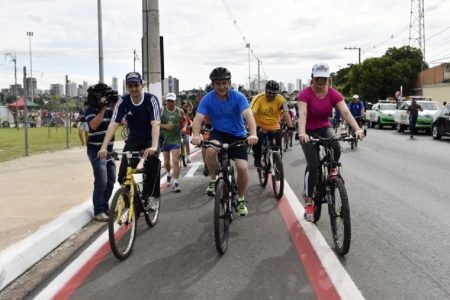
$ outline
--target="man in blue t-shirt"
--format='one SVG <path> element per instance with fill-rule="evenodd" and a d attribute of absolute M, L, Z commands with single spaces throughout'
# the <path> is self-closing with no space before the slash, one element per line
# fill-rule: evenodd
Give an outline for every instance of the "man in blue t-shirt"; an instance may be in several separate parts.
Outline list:
<path fill-rule="evenodd" d="M 192 126 L 193 131 L 192 142 L 195 145 L 199 145 L 201 141 L 200 131 L 203 120 L 207 115 L 212 126 L 212 131 L 210 132 L 209 141 L 219 143 L 232 143 L 238 140 L 247 140 L 248 144 L 253 145 L 257 143 L 256 126 L 254 118 L 248 102 L 243 94 L 230 88 L 231 86 L 231 73 L 225 68 L 221 67 L 217 67 L 210 74 L 213 90 L 204 96 L 199 105 Z M 245 203 L 244 196 L 248 181 L 248 156 L 246 147 L 237 147 L 229 149 L 229 158 L 234 159 L 237 171 L 238 199 L 239 203 L 238 207 L 238 211 L 241 216 L 245 216 L 248 212 Z M 217 149 L 211 147 L 206 150 L 205 161 L 208 169 L 211 176 L 211 180 L 206 191 L 208 195 L 215 196 L 216 171 L 218 167 L 217 160 Z M 246 124 L 251 134 L 247 137 Z"/>
<path fill-rule="evenodd" d="M 102 146 L 98 154 L 99 157 L 107 157 L 107 146 L 109 142 L 113 137 L 118 126 L 125 117 L 129 133 L 123 151 L 140 151 L 144 150 L 143 157 L 145 159 L 144 166 L 145 170 L 142 195 L 146 209 L 158 211 L 160 198 L 160 172 L 161 164 L 157 153 L 160 130 L 160 107 L 158 98 L 154 94 L 144 92 L 144 86 L 142 78 L 140 74 L 136 72 L 131 72 L 126 75 L 126 87 L 129 94 L 121 98 L 116 106 Z M 123 182 L 126 175 L 126 159 L 122 159 L 119 170 L 118 179 L 119 183 Z M 135 160 L 132 166 L 137 167 L 139 160 Z"/>
<path fill-rule="evenodd" d="M 109 220 L 109 199 L 111 196 L 116 178 L 116 168 L 114 159 L 98 158 L 97 154 L 100 149 L 108 127 L 116 101 L 110 101 L 105 105 L 106 98 L 102 97 L 99 99 L 95 99 L 99 105 L 93 106 L 87 106 L 83 112 L 84 114 L 82 122 L 86 122 L 88 128 L 87 149 L 87 153 L 93 169 L 94 181 L 94 188 L 92 197 L 94 209 L 94 220 L 101 222 L 105 222 Z M 105 90 L 109 88 L 106 84 L 100 83 L 88 89 L 88 97 L 95 97 L 93 91 Z M 112 152 L 114 137 L 107 145 L 107 150 Z"/>

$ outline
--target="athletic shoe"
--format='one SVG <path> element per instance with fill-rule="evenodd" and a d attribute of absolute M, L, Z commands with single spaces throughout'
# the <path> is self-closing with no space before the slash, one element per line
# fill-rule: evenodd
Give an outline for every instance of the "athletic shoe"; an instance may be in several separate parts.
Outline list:
<path fill-rule="evenodd" d="M 241 200 L 243 201 L 238 201 L 238 205 L 237 210 L 241 217 L 242 216 L 246 216 L 248 214 L 248 210 L 245 205 L 245 200 Z"/>
<path fill-rule="evenodd" d="M 314 205 L 311 203 L 309 203 L 305 205 L 305 212 L 304 216 L 306 221 L 313 222 L 314 222 Z"/>
<path fill-rule="evenodd" d="M 215 196 L 215 184 L 216 182 L 211 180 L 206 190 L 206 194 L 209 196 Z"/>
<path fill-rule="evenodd" d="M 109 221 L 109 217 L 103 212 L 102 213 L 98 213 L 100 214 L 95 215 L 94 220 L 98 221 L 99 222 L 107 222 Z"/>
<path fill-rule="evenodd" d="M 181 192 L 181 190 L 179 184 L 180 183 L 174 183 L 172 189 L 173 187 L 173 191 L 176 193 Z"/>

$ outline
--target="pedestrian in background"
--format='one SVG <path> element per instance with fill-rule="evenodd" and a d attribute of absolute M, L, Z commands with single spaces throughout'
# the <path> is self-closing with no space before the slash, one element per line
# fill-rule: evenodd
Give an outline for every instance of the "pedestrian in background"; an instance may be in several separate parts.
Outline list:
<path fill-rule="evenodd" d="M 409 115 L 410 134 L 410 138 L 413 139 L 415 134 L 416 134 L 416 124 L 418 116 L 418 111 L 423 111 L 422 107 L 421 106 L 417 104 L 416 100 L 412 100 L 411 105 L 408 107 L 407 112 Z"/>

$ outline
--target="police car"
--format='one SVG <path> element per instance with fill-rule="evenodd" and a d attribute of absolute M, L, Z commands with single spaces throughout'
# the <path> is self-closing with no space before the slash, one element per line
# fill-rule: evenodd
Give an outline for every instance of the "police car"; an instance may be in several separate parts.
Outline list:
<path fill-rule="evenodd" d="M 431 134 L 431 125 L 433 120 L 433 116 L 436 114 L 440 107 L 440 106 L 437 102 L 429 100 L 416 100 L 417 104 L 420 105 L 423 111 L 418 111 L 418 118 L 416 124 L 416 130 L 424 130 Z M 409 128 L 409 116 L 407 113 L 407 109 L 411 104 L 412 100 L 403 101 L 395 113 L 394 119 L 396 123 L 397 131 L 402 132 Z"/>
<path fill-rule="evenodd" d="M 393 128 L 397 127 L 394 118 L 396 107 L 396 102 L 390 102 L 382 100 L 379 100 L 378 103 L 374 104 L 371 110 L 366 110 L 366 122 L 367 120 L 372 128 L 376 123 L 381 130 L 384 126 L 390 126 Z"/>

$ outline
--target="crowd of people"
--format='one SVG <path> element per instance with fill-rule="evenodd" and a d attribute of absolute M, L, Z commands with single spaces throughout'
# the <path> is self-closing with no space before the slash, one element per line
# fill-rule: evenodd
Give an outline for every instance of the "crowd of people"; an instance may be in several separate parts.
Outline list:
<path fill-rule="evenodd" d="M 189 164 L 190 144 L 201 146 L 202 141 L 206 139 L 217 144 L 244 141 L 253 148 L 254 166 L 261 167 L 261 145 L 264 135 L 268 135 L 281 149 L 281 127 L 284 126 L 290 132 L 290 146 L 292 146 L 293 131 L 297 128 L 299 138 L 307 163 L 304 179 L 305 218 L 309 221 L 313 221 L 314 205 L 312 197 L 312 189 L 316 182 L 318 162 L 314 145 L 308 143 L 310 136 L 329 137 L 333 135 L 330 126 L 330 119 L 333 109 L 354 129 L 357 138 L 363 139 L 364 135 L 361 125 L 355 119 L 365 111 L 358 96 L 347 106 L 342 95 L 336 90 L 328 85 L 330 70 L 327 64 L 317 64 L 312 67 L 311 85 L 300 92 L 297 99 L 297 107 L 290 106 L 279 90 L 279 84 L 273 80 L 268 81 L 263 92 L 253 97 L 250 102 L 241 92 L 231 88 L 231 72 L 223 67 L 214 68 L 210 75 L 212 90 L 205 95 L 195 109 L 189 101 L 183 101 L 177 107 L 178 98 L 175 93 L 169 93 L 164 97 L 163 108 L 157 97 L 150 93 L 144 92 L 144 81 L 138 72 L 129 72 L 125 78 L 127 93 L 116 103 L 112 101 L 105 102 L 106 97 L 98 97 L 98 104 L 94 107 L 88 105 L 79 115 L 80 131 L 80 140 L 87 131 L 86 145 L 94 176 L 93 202 L 95 219 L 100 222 L 109 220 L 109 210 L 108 203 L 116 177 L 115 162 L 107 156 L 113 147 L 115 131 L 121 123 L 125 122 L 128 130 L 124 151 L 143 151 L 144 166 L 143 191 L 144 207 L 151 209 L 160 203 L 160 179 L 161 163 L 159 159 L 159 151 L 163 152 L 163 164 L 167 174 L 167 181 L 175 192 L 181 192 L 180 177 L 180 156 L 184 154 Z M 238 213 L 242 216 L 248 215 L 246 190 L 249 181 L 248 160 L 248 152 L 246 147 L 229 148 L 229 156 L 234 162 L 237 173 Z M 203 175 L 211 177 L 206 189 L 206 195 L 215 196 L 215 192 L 218 148 L 213 146 L 208 148 L 202 147 L 202 154 L 205 166 Z M 126 170 L 126 161 L 122 160 L 118 174 L 119 183 L 123 182 Z M 335 161 L 339 160 L 340 148 L 336 141 L 334 148 Z M 136 160 L 133 164 L 134 168 L 140 162 Z"/>

